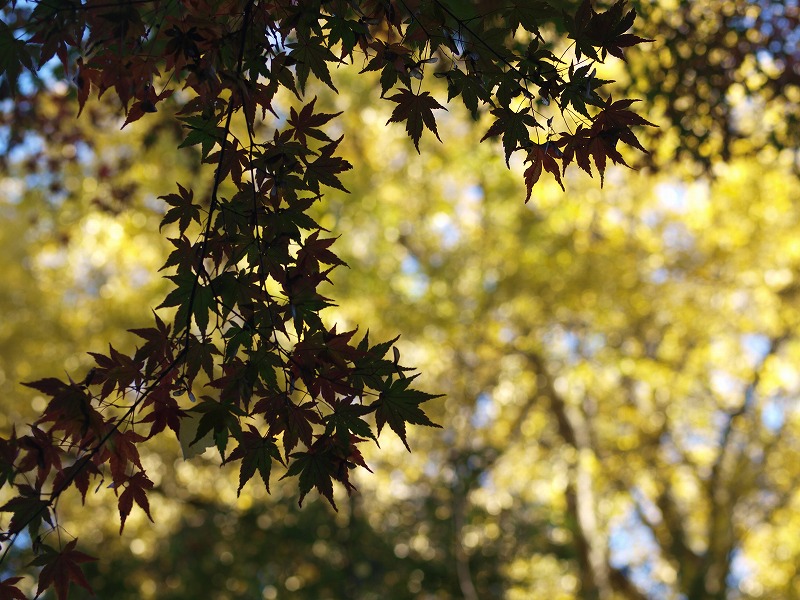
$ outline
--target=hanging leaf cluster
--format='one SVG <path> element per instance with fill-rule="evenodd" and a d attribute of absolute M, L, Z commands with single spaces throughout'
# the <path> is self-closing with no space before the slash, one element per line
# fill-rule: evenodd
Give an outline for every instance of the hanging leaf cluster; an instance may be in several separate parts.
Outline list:
<path fill-rule="evenodd" d="M 40 567 L 38 593 L 52 586 L 59 600 L 66 598 L 71 581 L 89 589 L 79 564 L 92 559 L 76 549 L 76 539 L 53 547 L 42 540 L 58 525 L 54 501 L 71 486 L 85 498 L 89 488 L 111 487 L 118 503 L 121 533 L 134 505 L 151 518 L 148 493 L 153 487 L 140 458 L 139 445 L 170 429 L 187 448 L 214 446 L 225 463 L 239 464 L 239 491 L 258 474 L 267 490 L 276 462 L 285 478 L 297 477 L 300 502 L 314 489 L 334 505 L 334 481 L 351 493 L 350 471 L 366 465 L 359 447 L 389 427 L 408 448 L 406 424 L 434 426 L 423 405 L 437 396 L 414 388 L 414 375 L 401 364 L 394 340 L 376 343 L 367 335 L 326 325 L 319 314 L 333 303 L 321 290 L 333 269 L 344 264 L 331 248 L 335 239 L 308 214 L 327 188 L 345 189 L 341 176 L 353 166 L 337 154 L 342 137 L 334 138 L 329 127 L 338 114 L 325 112 L 304 94 L 312 78 L 336 90 L 333 76 L 338 65 L 351 62 L 380 75 L 376 100 L 390 103 L 390 122 L 403 124 L 417 151 L 425 129 L 439 138 L 436 117 L 443 108 L 444 80 L 448 102 L 459 98 L 475 117 L 488 110 L 494 119 L 484 138 L 500 138 L 506 162 L 517 152 L 530 164 L 525 173 L 528 196 L 544 170 L 559 182 L 572 159 L 585 171 L 604 173 L 607 162 L 624 163 L 618 141 L 643 150 L 631 128 L 650 123 L 629 109 L 632 101 L 604 98 L 594 64 L 645 40 L 628 33 L 636 15 L 621 1 L 598 13 L 586 1 L 573 17 L 542 2 L 481 0 L 474 3 L 439 0 L 198 0 L 126 2 L 52 0 L 6 5 L 0 31 L 4 95 L 22 94 L 25 86 L 47 85 L 44 70 L 69 74 L 80 114 L 96 96 L 112 95 L 124 113 L 124 126 L 174 106 L 184 135 L 179 147 L 193 147 L 215 170 L 209 193 L 200 196 L 187 181 L 165 190 L 162 226 L 174 248 L 162 268 L 172 285 L 150 327 L 131 330 L 139 345 L 134 352 L 91 353 L 96 366 L 79 381 L 49 378 L 25 384 L 48 397 L 46 409 L 24 434 L 0 439 L 0 486 L 10 489 L 0 540 L 8 547 L 26 532 L 34 547 L 31 565 Z M 557 22 L 575 44 L 570 63 L 552 51 L 559 39 L 545 39 L 544 23 Z M 0 581 L 3 597 L 21 597 L 16 576 Z M 276 106 L 278 93 L 296 96 L 296 107 L 283 115 Z"/>

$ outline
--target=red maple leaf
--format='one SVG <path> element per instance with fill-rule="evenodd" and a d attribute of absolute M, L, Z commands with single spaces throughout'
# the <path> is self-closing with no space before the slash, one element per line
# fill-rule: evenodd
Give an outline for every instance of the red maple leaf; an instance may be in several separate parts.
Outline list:
<path fill-rule="evenodd" d="M 31 428 L 31 435 L 22 436 L 18 441 L 19 448 L 27 452 L 20 460 L 17 466 L 20 472 L 25 472 L 37 467 L 37 481 L 42 484 L 52 468 L 61 469 L 61 450 L 54 441 L 52 431 L 45 431 L 34 425 Z"/>
<path fill-rule="evenodd" d="M 544 144 L 534 144 L 529 151 L 525 163 L 529 162 L 532 164 L 524 171 L 524 176 L 527 190 L 526 203 L 530 200 L 533 185 L 538 181 L 543 171 L 547 171 L 553 175 L 563 191 L 564 187 L 561 177 L 560 169 L 555 159 L 561 156 L 561 152 L 554 143 L 548 142 Z"/>
<path fill-rule="evenodd" d="M 32 537 L 36 536 L 42 520 L 52 526 L 53 522 L 50 513 L 50 502 L 41 498 L 41 490 L 24 484 L 17 487 L 21 495 L 10 500 L 0 508 L 0 512 L 9 512 L 13 513 L 8 526 L 8 533 L 16 534 L 28 527 Z"/>
<path fill-rule="evenodd" d="M 604 60 L 608 54 L 626 61 L 622 49 L 641 43 L 654 41 L 631 34 L 624 33 L 632 27 L 636 17 L 636 10 L 624 11 L 627 0 L 619 0 L 606 11 L 599 14 L 592 8 L 590 0 L 584 0 L 573 19 L 566 23 L 570 32 L 569 38 L 575 39 L 577 48 L 577 57 L 580 58 L 581 52 L 597 60 Z M 602 54 L 598 57 L 594 48 L 600 48 Z"/>
<path fill-rule="evenodd" d="M 602 131 L 616 131 L 629 130 L 633 126 L 657 126 L 636 113 L 627 109 L 632 105 L 640 100 L 626 99 L 615 101 L 610 97 L 599 114 L 598 113 L 590 130 L 594 134 Z M 634 146 L 645 152 L 647 151 L 637 143 Z"/>
<path fill-rule="evenodd" d="M 180 420 L 187 415 L 179 406 L 176 400 L 170 393 L 168 386 L 160 386 L 147 396 L 145 401 L 142 405 L 142 410 L 148 406 L 152 406 L 152 409 L 141 419 L 140 423 L 152 423 L 150 431 L 147 438 L 151 438 L 156 434 L 162 432 L 167 426 L 178 435 L 180 428 Z"/>
<path fill-rule="evenodd" d="M 22 577 L 11 577 L 0 581 L 0 600 L 26 600 L 26 596 L 20 589 L 16 587 L 16 583 L 22 579 Z"/>
<path fill-rule="evenodd" d="M 101 398 L 106 398 L 116 389 L 118 393 L 122 394 L 132 386 L 140 386 L 142 378 L 142 363 L 118 351 L 109 344 L 109 356 L 98 353 L 89 352 L 97 364 L 93 376 L 93 383 L 102 383 Z"/>
<path fill-rule="evenodd" d="M 53 481 L 53 494 L 59 494 L 73 482 L 81 494 L 83 503 L 84 503 L 89 486 L 91 476 L 100 476 L 100 471 L 94 463 L 84 457 L 71 465 L 58 472 Z"/>
<path fill-rule="evenodd" d="M 119 485 L 127 479 L 125 472 L 130 463 L 143 470 L 140 460 L 139 454 L 136 444 L 146 439 L 145 437 L 131 430 L 126 431 L 119 431 L 112 435 L 107 444 L 110 451 L 110 455 L 109 462 L 113 481 L 115 485 Z"/>
<path fill-rule="evenodd" d="M 153 488 L 154 484 L 146 475 L 142 470 L 132 476 L 128 477 L 123 492 L 119 495 L 118 505 L 121 521 L 120 530 L 120 534 L 122 534 L 125 522 L 132 509 L 134 501 L 141 508 L 152 522 L 154 522 L 150 512 L 149 502 L 147 496 L 147 491 Z"/>
<path fill-rule="evenodd" d="M 58 600 L 66 600 L 70 583 L 74 582 L 93 593 L 92 589 L 78 564 L 86 562 L 96 561 L 97 559 L 75 549 L 77 538 L 67 544 L 60 552 L 46 545 L 42 545 L 42 553 L 29 564 L 43 567 L 39 575 L 36 597 L 40 596 L 49 586 L 54 586 Z"/>

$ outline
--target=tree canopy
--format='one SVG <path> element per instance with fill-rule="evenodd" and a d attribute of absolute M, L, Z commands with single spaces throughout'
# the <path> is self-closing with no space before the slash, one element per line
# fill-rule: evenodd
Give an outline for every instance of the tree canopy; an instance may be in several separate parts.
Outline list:
<path fill-rule="evenodd" d="M 0 484 L 10 496 L 0 510 L 11 514 L 3 534 L 3 562 L 22 539 L 29 540 L 38 574 L 37 596 L 51 587 L 64 599 L 72 583 L 90 590 L 82 565 L 93 561 L 61 525 L 56 506 L 63 492 L 74 486 L 85 502 L 90 489 L 108 487 L 115 493 L 121 534 L 136 505 L 149 518 L 153 484 L 139 446 L 169 429 L 180 438 L 186 456 L 213 445 L 224 463 L 239 464 L 238 493 L 257 474 L 268 491 L 274 461 L 283 464 L 282 478 L 297 477 L 300 503 L 313 488 L 335 506 L 333 481 L 352 491 L 351 470 L 366 466 L 361 446 L 388 426 L 408 449 L 406 424 L 437 427 L 424 407 L 438 395 L 418 389 L 411 368 L 401 365 L 396 336 L 377 343 L 365 327 L 348 329 L 324 322 L 319 313 L 334 303 L 317 290 L 344 261 L 330 249 L 335 239 L 312 213 L 324 189 L 345 190 L 341 176 L 353 166 L 339 154 L 342 138 L 335 120 L 341 113 L 323 111 L 306 93 L 314 79 L 336 92 L 337 70 L 344 64 L 360 64 L 361 74 L 380 73 L 374 96 L 394 107 L 386 123 L 401 123 L 418 153 L 425 129 L 438 138 L 436 78 L 444 80 L 449 101 L 459 98 L 474 117 L 487 110 L 493 119 L 481 139 L 500 138 L 505 163 L 521 156 L 528 200 L 545 170 L 563 190 L 563 173 L 572 162 L 603 179 L 608 163 L 626 164 L 619 143 L 644 151 L 632 128 L 651 124 L 632 109 L 634 100 L 613 98 L 596 72 L 607 59 L 624 59 L 624 50 L 647 40 L 629 32 L 637 15 L 621 1 L 599 12 L 588 1 L 572 9 L 542 3 L 221 1 L 57 2 L 4 3 L 0 28 L 7 161 L 48 192 L 40 202 L 52 208 L 65 201 L 74 185 L 68 173 L 89 164 L 95 171 L 93 204 L 110 214 L 122 210 L 143 179 L 133 173 L 139 156 L 104 157 L 85 131 L 115 121 L 123 128 L 148 120 L 151 131 L 141 141 L 144 148 L 162 143 L 161 128 L 178 141 L 174 161 L 191 163 L 192 178 L 158 194 L 167 207 L 161 222 L 172 248 L 162 267 L 170 283 L 150 327 L 131 327 L 137 347 L 90 353 L 94 363 L 86 373 L 31 379 L 25 384 L 43 397 L 41 411 L 25 431 L 12 430 L 0 443 Z M 15 573 L 0 582 L 4 597 L 23 597 Z M 565 37 L 571 48 L 558 56 L 553 52 Z"/>
<path fill-rule="evenodd" d="M 598 46 L 576 58 L 573 31 L 582 18 L 605 26 L 609 7 L 566 4 L 511 13 L 532 4 L 446 3 L 445 24 L 464 23 L 448 35 L 428 23 L 422 35 L 443 34 L 436 53 L 412 32 L 422 3 L 372 4 L 344 16 L 345 27 L 369 33 L 366 49 L 353 36 L 352 56 L 342 53 L 347 36 L 328 40 L 341 14 L 333 3 L 269 5 L 306 26 L 332 54 L 326 83 L 310 65 L 304 91 L 298 82 L 296 29 L 280 29 L 260 51 L 269 74 L 235 73 L 246 5 L 219 4 L 207 30 L 188 17 L 208 4 L 91 4 L 106 17 L 91 23 L 88 6 L 48 4 L 47 18 L 31 19 L 40 4 L 5 4 L 0 110 L 0 246 L 7 259 L 0 299 L 0 338 L 2 563 L 0 597 L 29 597 L 51 582 L 46 597 L 149 598 L 421 598 L 740 599 L 800 597 L 798 513 L 798 226 L 792 78 L 796 8 L 792 3 L 634 2 L 634 35 L 655 41 L 624 50 L 625 62 Z M 643 98 L 628 108 L 661 127 L 635 129 L 648 153 L 619 152 L 638 172 L 606 166 L 603 187 L 564 162 L 582 119 L 586 132 L 605 107 L 586 101 L 588 120 L 569 99 L 569 83 L 588 62 L 600 98 Z M 133 48 L 116 11 L 139 15 L 145 29 L 134 54 L 157 65 L 153 89 L 174 91 L 125 125 L 133 106 L 92 80 L 81 108 L 76 67 L 103 71 L 102 48 Z M 414 375 L 400 366 L 399 357 L 421 369 L 406 391 L 443 397 L 415 405 L 436 428 L 419 427 L 400 414 L 403 435 L 378 436 L 376 399 Z M 192 302 L 176 322 L 179 305 L 156 310 L 171 336 L 164 337 L 150 310 L 181 287 L 180 271 L 212 291 L 204 333 Z M 523 58 L 536 38 L 559 62 L 561 99 L 546 95 Z M 503 75 L 477 63 L 497 43 L 528 80 L 500 115 Z M 310 377 L 359 386 L 358 350 L 367 330 L 377 352 L 361 393 L 334 391 L 332 403 Z M 58 487 L 95 448 L 100 430 L 128 433 L 89 460 L 86 494 Z M 201 93 L 187 85 L 205 56 L 220 97 L 194 112 L 181 113 Z M 60 14 L 77 37 L 46 61 L 36 27 L 51 28 Z M 252 81 L 266 85 L 280 77 L 268 111 L 257 110 L 251 133 L 245 100 Z M 291 295 L 300 272 L 329 307 L 305 304 L 298 333 Z M 275 394 L 311 426 L 311 446 L 284 415 L 253 407 Z M 321 469 L 332 485 L 310 490 L 301 509 L 302 476 L 282 478 L 297 463 Z M 152 52 L 173 42 L 172 25 L 186 34 L 170 51 L 185 58 L 171 70 Z M 245 298 L 216 287 L 231 272 L 261 293 Z M 324 179 L 306 173 L 323 158 L 355 166 Z M 185 237 L 196 260 L 159 271 Z M 216 174 L 233 148 L 239 157 L 219 186 L 209 222 Z M 343 356 L 324 336 L 356 330 Z M 543 158 L 535 184 L 534 144 L 556 163 L 557 178 Z M 70 395 L 20 388 L 18 382 L 63 386 Z M 154 387 L 168 352 L 181 362 Z M 258 360 L 277 351 L 274 381 Z M 572 162 L 597 158 L 575 145 Z M 354 448 L 372 472 L 352 468 Z M 328 488 L 338 513 L 316 498 Z M 257 51 L 259 38 L 245 37 L 245 53 Z M 125 364 L 142 377 L 124 383 Z M 529 128 L 508 130 L 508 115 Z M 125 481 L 113 482 L 123 460 Z"/>
<path fill-rule="evenodd" d="M 658 40 L 657 51 L 642 54 L 631 66 L 624 88 L 626 92 L 647 102 L 648 117 L 665 127 L 653 131 L 663 148 L 660 159 L 656 152 L 646 157 L 651 165 L 665 165 L 676 159 L 687 159 L 708 171 L 717 162 L 751 155 L 760 151 L 773 154 L 776 149 L 795 149 L 798 145 L 798 109 L 800 97 L 797 74 L 800 57 L 797 41 L 800 13 L 795 3 L 769 0 L 754 2 L 734 0 L 713 0 L 706 2 L 664 2 L 645 0 L 632 4 L 640 14 L 640 35 Z"/>

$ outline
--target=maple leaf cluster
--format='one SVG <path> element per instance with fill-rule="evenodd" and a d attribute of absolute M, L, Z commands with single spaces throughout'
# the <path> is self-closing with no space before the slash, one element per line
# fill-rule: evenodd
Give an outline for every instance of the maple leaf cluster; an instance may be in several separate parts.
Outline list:
<path fill-rule="evenodd" d="M 2 24 L 0 42 L 14 51 L 3 59 L 6 79 L 14 86 L 25 68 L 35 73 L 56 58 L 75 85 L 79 114 L 93 93 L 114 95 L 126 116 L 123 127 L 172 102 L 185 134 L 179 147 L 198 147 L 202 161 L 216 166 L 210 194 L 202 198 L 184 184 L 162 196 L 167 208 L 161 224 L 174 248 L 163 266 L 172 285 L 150 327 L 131 330 L 140 342 L 135 352 L 91 353 L 96 365 L 80 382 L 50 378 L 25 384 L 48 397 L 47 407 L 25 435 L 0 438 L 0 487 L 9 486 L 13 496 L 0 510 L 11 515 L 0 535 L 0 541 L 12 544 L 26 531 L 33 542 L 33 566 L 40 567 L 38 593 L 52 586 L 60 600 L 66 598 L 70 582 L 89 588 L 79 565 L 91 558 L 77 550 L 75 539 L 56 549 L 39 542 L 41 527 L 58 528 L 53 515 L 56 498 L 73 485 L 84 499 L 91 485 L 108 480 L 118 503 L 121 533 L 135 503 L 151 519 L 148 493 L 153 487 L 140 458 L 139 445 L 168 430 L 178 435 L 189 420 L 197 425 L 190 446 L 210 437 L 224 463 L 239 463 L 239 492 L 258 473 L 267 490 L 274 462 L 298 482 L 300 501 L 314 488 L 334 506 L 334 480 L 351 493 L 350 471 L 367 466 L 358 445 L 377 438 L 386 424 L 408 448 L 406 424 L 435 426 L 422 406 L 438 396 L 412 388 L 415 377 L 401 363 L 394 339 L 380 343 L 324 323 L 319 313 L 333 302 L 319 291 L 333 269 L 344 264 L 331 248 L 335 240 L 308 213 L 327 187 L 346 191 L 340 177 L 353 166 L 336 154 L 342 138 L 332 139 L 325 128 L 338 114 L 323 112 L 303 95 L 311 77 L 336 90 L 330 68 L 344 62 L 364 61 L 363 72 L 380 72 L 380 95 L 394 105 L 389 122 L 403 123 L 417 151 L 425 128 L 439 138 L 435 112 L 444 108 L 421 83 L 431 71 L 447 84 L 448 101 L 459 97 L 474 116 L 486 109 L 496 118 L 484 138 L 500 137 L 506 159 L 521 150 L 532 165 L 524 172 L 528 193 L 545 170 L 558 180 L 571 160 L 590 173 L 590 156 L 602 177 L 608 160 L 625 163 L 615 144 L 620 141 L 642 150 L 630 127 L 649 123 L 628 109 L 632 102 L 600 97 L 603 83 L 581 56 L 600 61 L 644 40 L 626 33 L 636 16 L 620 2 L 598 14 L 585 2 L 574 18 L 541 3 L 483 1 L 457 9 L 440 0 L 307 3 L 293 0 L 203 0 L 110 4 L 102 0 L 50 0 L 19 5 L 16 30 Z M 575 43 L 576 64 L 565 66 L 538 29 L 543 19 L 561 20 Z M 550 105 L 580 124 L 571 131 L 557 132 L 542 111 Z M 300 102 L 281 118 L 274 99 L 282 89 Z M 0 581 L 3 597 L 19 597 L 18 577 Z M 243 120 L 245 135 L 234 135 L 233 118 Z"/>

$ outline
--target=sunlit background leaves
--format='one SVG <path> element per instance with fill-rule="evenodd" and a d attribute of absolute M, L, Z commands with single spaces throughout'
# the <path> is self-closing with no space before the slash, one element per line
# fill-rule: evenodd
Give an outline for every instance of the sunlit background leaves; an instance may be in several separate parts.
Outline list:
<path fill-rule="evenodd" d="M 647 103 L 644 114 L 662 128 L 650 141 L 654 170 L 608 170 L 604 187 L 577 170 L 565 174 L 566 195 L 554 182 L 539 182 L 527 206 L 518 163 L 507 172 L 500 147 L 478 142 L 490 124 L 456 109 L 438 120 L 442 144 L 423 136 L 419 156 L 400 126 L 386 126 L 392 108 L 376 102 L 377 86 L 344 69 L 336 74 L 339 97 L 318 89 L 325 112 L 345 111 L 332 125 L 346 134 L 342 153 L 357 168 L 342 179 L 351 195 L 329 193 L 316 216 L 338 239 L 338 253 L 350 266 L 334 271 L 336 307 L 325 317 L 345 329 L 368 323 L 376 339 L 399 338 L 405 362 L 423 366 L 424 389 L 447 395 L 429 405 L 431 417 L 445 429 L 410 429 L 411 455 L 397 438 L 383 435 L 380 450 L 364 455 L 373 472 L 353 475 L 360 492 L 349 499 L 337 491 L 338 515 L 314 495 L 298 510 L 296 493 L 273 477 L 271 496 L 253 482 L 237 497 L 238 469 L 220 466 L 212 451 L 184 462 L 178 440 L 153 441 L 142 454 L 155 488 L 150 498 L 155 525 L 135 509 L 121 538 L 112 489 L 90 490 L 85 510 L 74 493 L 59 502 L 62 525 L 102 561 L 85 568 L 99 599 L 274 598 L 740 599 L 800 597 L 799 436 L 800 215 L 793 120 L 796 103 L 796 41 L 775 47 L 772 31 L 798 32 L 796 3 L 713 3 L 641 3 L 644 35 L 658 39 L 608 76 L 628 82 Z M 32 135 L 2 158 L 0 245 L 6 258 L 0 297 L 0 389 L 4 396 L 0 430 L 32 420 L 44 401 L 17 383 L 64 371 L 77 378 L 91 362 L 78 350 L 132 347 L 136 340 L 124 331 L 145 323 L 166 289 L 156 272 L 169 249 L 157 230 L 165 207 L 155 198 L 193 175 L 165 115 L 123 130 L 99 104 L 77 122 L 57 116 L 72 108 L 65 89 L 56 89 L 35 118 L 50 117 L 54 128 L 46 138 Z M 48 156 L 59 164 L 58 174 L 48 169 Z"/>

